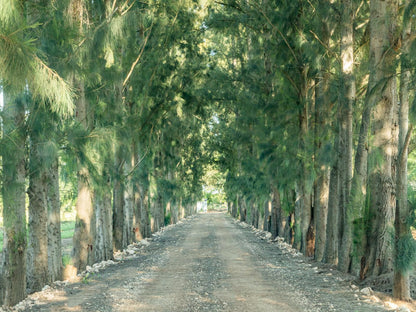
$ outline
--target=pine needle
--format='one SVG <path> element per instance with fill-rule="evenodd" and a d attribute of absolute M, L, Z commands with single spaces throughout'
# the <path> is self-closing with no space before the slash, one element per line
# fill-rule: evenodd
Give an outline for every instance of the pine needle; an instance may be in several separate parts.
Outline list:
<path fill-rule="evenodd" d="M 73 100 L 74 96 L 73 91 L 67 82 L 52 69 L 46 65 L 43 61 L 36 56 L 34 59 L 36 63 L 36 68 L 34 72 L 33 79 L 30 83 L 34 95 L 45 101 L 49 101 L 51 104 L 51 110 L 63 117 L 68 117 L 73 114 L 75 107 Z"/>

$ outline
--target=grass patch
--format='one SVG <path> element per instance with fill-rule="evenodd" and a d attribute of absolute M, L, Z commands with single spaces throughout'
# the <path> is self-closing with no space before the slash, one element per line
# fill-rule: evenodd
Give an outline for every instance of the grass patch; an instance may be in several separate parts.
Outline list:
<path fill-rule="evenodd" d="M 72 264 L 71 261 L 71 257 L 68 255 L 63 255 L 62 260 L 63 266 L 65 267 L 67 265 Z"/>
<path fill-rule="evenodd" d="M 61 238 L 63 239 L 72 238 L 74 233 L 75 223 L 75 221 L 65 221 L 61 222 Z"/>

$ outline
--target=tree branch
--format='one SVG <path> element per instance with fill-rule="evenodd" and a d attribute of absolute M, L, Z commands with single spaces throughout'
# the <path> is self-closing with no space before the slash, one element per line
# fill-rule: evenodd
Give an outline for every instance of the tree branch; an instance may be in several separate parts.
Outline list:
<path fill-rule="evenodd" d="M 407 132 L 404 144 L 400 152 L 399 157 L 399 166 L 402 167 L 405 165 L 406 156 L 407 152 L 410 142 L 411 135 L 413 127 L 413 126 L 411 123 L 409 126 L 408 132 Z"/>
<path fill-rule="evenodd" d="M 123 89 L 124 89 L 134 69 L 141 58 L 142 55 L 146 46 L 152 30 L 152 26 L 151 26 L 147 35 L 145 39 L 140 52 L 138 56 L 131 66 L 130 70 L 123 83 Z"/>

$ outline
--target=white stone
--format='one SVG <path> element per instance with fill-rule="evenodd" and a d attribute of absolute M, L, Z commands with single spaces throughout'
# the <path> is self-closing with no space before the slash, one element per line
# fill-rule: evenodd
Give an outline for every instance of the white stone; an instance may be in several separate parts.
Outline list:
<path fill-rule="evenodd" d="M 372 301 L 378 303 L 382 301 L 376 296 L 372 295 L 370 298 Z"/>
<path fill-rule="evenodd" d="M 365 295 L 369 296 L 372 295 L 373 292 L 371 288 L 369 287 L 367 287 L 362 289 L 361 288 L 360 292 Z"/>
<path fill-rule="evenodd" d="M 103 263 L 101 262 L 102 263 L 97 263 L 93 264 L 93 268 L 96 269 L 98 268 L 99 269 L 103 267 Z"/>
<path fill-rule="evenodd" d="M 394 303 L 388 301 L 384 303 L 385 307 L 386 307 L 390 309 L 398 309 L 398 305 Z"/>

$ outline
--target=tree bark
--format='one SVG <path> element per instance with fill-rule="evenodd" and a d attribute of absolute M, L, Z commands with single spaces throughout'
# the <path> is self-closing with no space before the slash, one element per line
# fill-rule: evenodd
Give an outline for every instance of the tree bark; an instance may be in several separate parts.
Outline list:
<path fill-rule="evenodd" d="M 126 161 L 124 166 L 125 174 L 128 176 L 124 180 L 125 185 L 124 190 L 125 188 L 125 207 L 124 211 L 125 215 L 124 220 L 125 218 L 124 225 L 124 234 L 127 245 L 134 241 L 133 222 L 134 199 L 133 186 L 131 171 L 134 167 L 134 155 L 129 151 L 130 156 L 130 160 Z"/>
<path fill-rule="evenodd" d="M 405 257 L 403 253 L 407 252 L 402 248 L 407 244 L 406 240 L 413 240 L 411 233 L 409 221 L 411 212 L 408 206 L 407 181 L 407 169 L 408 147 L 411 131 L 411 126 L 409 132 L 409 86 L 411 78 L 411 74 L 409 66 L 409 53 L 412 23 L 404 17 L 403 19 L 401 64 L 400 87 L 399 128 L 399 142 L 398 146 L 399 152 L 397 163 L 396 190 L 396 206 L 394 226 L 395 226 L 395 259 L 393 289 L 393 296 L 401 300 L 410 300 L 410 274 L 411 268 L 405 266 L 409 263 L 404 263 L 405 267 L 399 264 Z"/>
<path fill-rule="evenodd" d="M 149 200 L 149 193 L 148 189 L 143 187 L 141 190 L 141 222 L 143 231 L 142 233 L 143 237 L 150 237 L 152 232 L 151 231 L 150 217 Z M 183 212 L 184 218 L 185 216 L 185 209 Z"/>
<path fill-rule="evenodd" d="M 372 144 L 369 157 L 370 165 L 369 188 L 371 192 L 369 209 L 370 235 L 367 258 L 367 264 L 370 272 L 374 275 L 390 272 L 393 267 L 393 244 L 392 239 L 395 202 L 394 194 L 395 190 L 392 172 L 392 167 L 395 139 L 392 134 L 394 112 L 396 101 L 394 77 L 396 72 L 395 63 L 396 54 L 395 50 L 398 39 L 396 35 L 398 0 L 371 0 L 370 5 L 370 27 L 371 31 L 370 42 L 370 77 L 369 88 L 370 92 L 377 94 L 373 111 L 372 134 Z"/>
<path fill-rule="evenodd" d="M 327 121 L 330 114 L 329 81 L 330 83 L 330 60 L 328 56 L 323 56 L 321 63 L 321 68 L 315 83 L 315 105 L 314 140 L 314 159 L 315 161 L 314 166 L 317 177 L 314 183 L 314 205 L 315 249 L 315 260 L 322 261 L 324 255 L 326 236 L 327 215 L 328 211 L 329 179 L 329 167 L 325 148 L 328 143 L 324 141 L 327 136 L 328 129 Z M 321 37 L 324 44 L 329 47 L 330 45 L 330 27 L 327 19 L 323 19 L 321 29 Z M 325 1 L 323 4 L 328 5 Z"/>
<path fill-rule="evenodd" d="M 367 91 L 361 123 L 357 147 L 355 155 L 354 170 L 351 186 L 350 196 L 348 208 L 353 210 L 352 214 L 355 218 L 352 220 L 353 226 L 353 235 L 360 238 L 352 247 L 352 253 L 356 255 L 352 258 L 351 271 L 354 273 L 358 273 L 363 279 L 368 269 L 365 253 L 367 241 L 367 238 L 365 230 L 365 204 L 367 193 L 367 184 L 368 174 L 367 170 L 368 158 L 368 134 L 372 107 L 374 96 L 370 91 Z"/>
<path fill-rule="evenodd" d="M 232 216 L 235 218 L 239 217 L 238 216 L 238 204 L 237 200 L 235 200 L 231 203 L 233 203 L 232 208 Z"/>
<path fill-rule="evenodd" d="M 301 239 L 300 251 L 305 255 L 312 256 L 313 252 L 314 251 L 310 250 L 312 242 L 311 243 L 312 236 L 307 234 L 312 224 L 312 214 L 311 191 L 308 187 L 308 181 L 310 178 L 308 166 L 306 139 L 309 134 L 309 107 L 307 93 L 308 95 L 307 84 L 307 69 L 303 69 L 302 74 L 304 78 L 305 89 L 302 93 L 302 97 L 301 101 L 303 105 L 302 111 L 300 115 L 300 149 L 305 156 L 301 161 L 301 175 L 299 183 L 299 194 L 300 214 L 296 218 L 296 223 L 299 222 Z"/>
<path fill-rule="evenodd" d="M 354 208 L 350 203 L 350 199 L 352 176 L 353 169 L 352 165 L 353 133 L 353 107 L 355 103 L 356 93 L 354 70 L 354 38 L 353 33 L 354 13 L 352 0 L 341 0 L 341 42 L 340 49 L 342 70 L 341 71 L 341 91 L 339 100 L 340 110 L 340 165 L 340 191 L 341 195 L 340 206 L 340 212 L 342 213 L 343 229 L 339 256 L 338 269 L 344 272 L 348 272 L 350 268 L 353 237 L 353 230 Z"/>
<path fill-rule="evenodd" d="M 25 177 L 26 173 L 25 166 L 26 157 L 25 152 L 26 137 L 25 128 L 25 104 L 23 98 L 13 96 L 11 92 L 4 87 L 3 128 L 3 132 L 4 148 L 1 149 L 3 166 L 3 170 L 2 174 L 3 180 L 2 188 L 3 202 L 3 223 L 4 227 L 3 264 L 3 304 L 7 306 L 15 305 L 26 297 L 26 255 L 27 251 L 25 202 Z"/>
<path fill-rule="evenodd" d="M 239 198 L 239 209 L 240 221 L 242 222 L 246 222 L 247 218 L 247 211 L 246 200 L 244 198 L 240 197 Z"/>
<path fill-rule="evenodd" d="M 48 265 L 49 281 L 52 282 L 62 279 L 63 268 L 62 259 L 61 227 L 60 207 L 59 178 L 59 165 L 58 156 L 53 161 L 51 168 L 46 172 L 47 178 L 47 191 L 46 191 L 48 211 L 48 224 L 47 228 L 48 232 Z"/>
<path fill-rule="evenodd" d="M 29 235 L 28 258 L 28 287 L 31 292 L 35 292 L 41 290 L 44 285 L 48 284 L 48 242 L 47 227 L 48 223 L 47 202 L 47 180 L 46 175 L 45 160 L 42 155 L 42 148 L 46 143 L 43 137 L 43 127 L 42 123 L 45 117 L 44 110 L 34 102 L 31 113 L 30 148 L 30 169 L 28 195 L 29 199 L 29 221 L 28 225 Z"/>
<path fill-rule="evenodd" d="M 321 172 L 319 177 L 316 182 L 315 186 L 314 207 L 315 211 L 314 215 L 315 225 L 315 260 L 319 261 L 323 261 L 326 242 L 326 232 L 327 222 L 328 208 L 329 186 L 329 171 L 326 169 Z"/>
<path fill-rule="evenodd" d="M 74 266 L 79 272 L 85 270 L 86 266 L 94 262 L 95 222 L 95 218 L 93 206 L 93 193 L 90 179 L 91 179 L 88 167 L 81 159 L 77 159 L 78 167 L 77 173 L 78 187 L 78 193 L 75 210 L 76 210 L 76 219 L 73 240 L 73 250 L 72 254 Z M 86 131 L 90 130 L 88 115 L 88 109 L 83 82 L 80 81 L 75 84 L 79 87 L 79 95 L 76 105 L 77 115 L 77 119 L 81 127 Z M 81 149 L 86 148 L 83 145 Z"/>
<path fill-rule="evenodd" d="M 96 261 L 100 261 L 113 259 L 113 232 L 112 217 L 111 194 L 111 188 L 109 184 L 104 185 L 104 189 L 95 193 L 94 199 L 96 222 L 95 257 Z"/>
<path fill-rule="evenodd" d="M 126 215 L 125 208 L 126 210 L 125 199 L 125 190 L 123 178 L 124 174 L 123 165 L 124 160 L 121 154 L 121 147 L 117 152 L 115 164 L 115 175 L 113 178 L 114 183 L 113 190 L 113 245 L 115 251 L 121 251 L 127 247 L 127 242 L 125 236 L 125 221 Z"/>
<path fill-rule="evenodd" d="M 326 237 L 325 248 L 324 252 L 323 261 L 330 264 L 336 265 L 338 264 L 339 244 L 339 183 L 338 160 L 337 156 L 332 167 L 330 173 L 329 186 L 328 209 L 327 220 Z M 336 138 L 334 144 L 336 150 L 338 150 L 338 138 Z"/>
<path fill-rule="evenodd" d="M 263 226 L 263 230 L 266 231 L 271 232 L 271 215 L 272 209 L 271 200 L 266 200 L 264 203 L 264 213 Z"/>
<path fill-rule="evenodd" d="M 271 229 L 272 237 L 274 238 L 278 236 L 283 236 L 284 229 L 286 220 L 285 219 L 283 211 L 282 211 L 280 194 L 279 191 L 276 186 L 272 186 L 272 191 L 271 212 Z"/>

